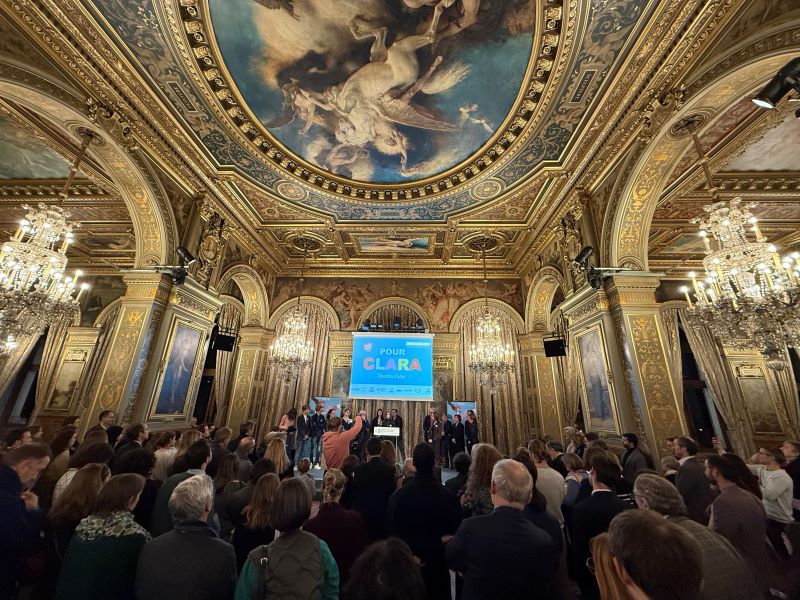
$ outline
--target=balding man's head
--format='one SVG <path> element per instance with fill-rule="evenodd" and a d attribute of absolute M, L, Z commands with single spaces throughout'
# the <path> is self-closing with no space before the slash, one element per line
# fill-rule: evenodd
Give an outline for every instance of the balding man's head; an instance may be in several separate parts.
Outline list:
<path fill-rule="evenodd" d="M 492 471 L 491 490 L 494 506 L 511 506 L 521 510 L 530 500 L 532 496 L 533 483 L 532 478 L 526 467 L 521 463 L 511 459 L 502 459 L 495 464 Z"/>
<path fill-rule="evenodd" d="M 686 516 L 686 506 L 677 488 L 667 480 L 657 475 L 644 473 L 638 476 L 634 484 L 634 495 L 639 508 L 649 509 L 662 515 L 674 517 Z"/>

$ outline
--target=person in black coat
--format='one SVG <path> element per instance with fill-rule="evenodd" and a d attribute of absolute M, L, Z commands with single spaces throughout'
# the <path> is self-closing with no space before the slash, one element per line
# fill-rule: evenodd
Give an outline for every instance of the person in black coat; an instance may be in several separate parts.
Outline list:
<path fill-rule="evenodd" d="M 529 598 L 545 598 L 552 584 L 557 566 L 558 554 L 549 535 L 526 519 L 522 511 L 530 500 L 533 486 L 531 476 L 524 465 L 511 459 L 504 459 L 495 464 L 492 472 L 491 493 L 494 510 L 489 514 L 472 517 L 463 521 L 454 538 L 447 543 L 445 552 L 448 567 L 464 576 L 462 600 L 481 600 L 487 598 L 501 598 L 505 600 Z"/>
<path fill-rule="evenodd" d="M 586 563 L 591 556 L 590 542 L 592 538 L 607 531 L 612 518 L 625 509 L 623 502 L 616 495 L 614 487 L 620 479 L 620 470 L 618 465 L 612 458 L 599 454 L 591 459 L 590 479 L 593 490 L 590 497 L 574 506 L 573 511 L 573 551 L 574 571 L 582 599 L 599 600 L 599 591 L 595 577 L 589 570 Z"/>
<path fill-rule="evenodd" d="M 214 432 L 214 440 L 211 446 L 211 458 L 205 472 L 212 478 L 216 477 L 217 471 L 222 460 L 226 456 L 231 453 L 227 450 L 227 446 L 232 434 L 231 428 L 226 427 L 221 427 Z"/>
<path fill-rule="evenodd" d="M 479 443 L 478 430 L 478 426 L 475 413 L 471 410 L 467 410 L 467 418 L 464 424 L 465 432 L 465 441 L 467 453 L 471 455 L 471 451 L 473 446 Z"/>
<path fill-rule="evenodd" d="M 192 598 L 198 600 L 210 600 L 233 597 L 237 576 L 236 561 L 233 547 L 219 538 L 214 530 L 206 524 L 213 504 L 213 483 L 207 475 L 198 474 L 180 483 L 174 490 L 169 502 L 170 515 L 176 524 L 172 530 L 146 543 L 139 557 L 135 587 L 137 600 L 148 600 L 154 598 Z"/>
<path fill-rule="evenodd" d="M 362 427 L 357 437 L 357 444 L 355 449 L 360 460 L 364 461 L 366 457 L 366 443 L 369 438 L 372 437 L 372 428 L 367 417 L 366 411 L 362 409 L 358 414 L 362 421 Z"/>
<path fill-rule="evenodd" d="M 675 481 L 676 486 L 681 494 L 687 507 L 687 516 L 691 519 L 704 525 L 708 525 L 709 519 L 708 509 L 711 502 L 711 492 L 710 483 L 705 474 L 705 465 L 695 457 L 700 447 L 693 439 L 681 436 L 676 438 L 673 443 L 674 453 L 680 464 Z"/>
<path fill-rule="evenodd" d="M 433 444 L 435 435 L 436 419 L 435 410 L 431 407 L 429 414 L 424 417 L 423 424 L 423 431 L 424 441 L 429 444 Z"/>
<path fill-rule="evenodd" d="M 301 408 L 301 414 L 295 419 L 296 435 L 296 448 L 295 457 L 298 463 L 303 458 L 310 458 L 312 442 L 310 438 L 311 430 L 311 418 L 309 414 L 309 406 L 304 404 Z"/>
<path fill-rule="evenodd" d="M 460 414 L 455 414 L 454 417 L 452 438 L 453 436 L 453 456 L 461 452 L 465 452 L 466 447 L 465 438 L 465 428 Z"/>
<path fill-rule="evenodd" d="M 444 485 L 449 490 L 455 495 L 460 497 L 461 494 L 466 485 L 468 477 L 469 469 L 471 462 L 471 457 L 462 451 L 456 454 L 453 459 L 453 467 L 456 471 L 456 475 L 446 481 Z"/>
<path fill-rule="evenodd" d="M 400 454 L 400 460 L 405 460 L 405 455 L 403 437 L 403 419 L 398 413 L 397 409 L 392 409 L 390 412 L 390 416 L 387 422 L 387 426 L 396 427 L 399 429 L 399 435 L 397 439 L 397 447 Z"/>
<path fill-rule="evenodd" d="M 392 465 L 381 459 L 381 441 L 375 437 L 371 437 L 366 444 L 367 462 L 355 467 L 354 472 L 352 497 L 350 508 L 358 512 L 365 522 L 370 543 L 386 537 L 386 517 L 389 500 L 396 488 L 395 470 Z"/>
<path fill-rule="evenodd" d="M 444 467 L 450 468 L 452 464 L 452 459 L 455 453 L 454 450 L 454 425 L 450 420 L 446 410 L 442 415 L 443 423 L 442 421 L 443 434 L 442 438 Z"/>
<path fill-rule="evenodd" d="M 391 495 L 387 516 L 388 534 L 401 539 L 410 545 L 413 553 L 421 562 L 421 571 L 429 600 L 451 598 L 449 570 L 446 562 L 442 537 L 454 534 L 461 522 L 462 510 L 458 499 L 441 485 L 434 477 L 435 453 L 433 447 L 426 443 L 420 443 L 413 450 L 413 461 L 416 472 L 413 479 Z"/>

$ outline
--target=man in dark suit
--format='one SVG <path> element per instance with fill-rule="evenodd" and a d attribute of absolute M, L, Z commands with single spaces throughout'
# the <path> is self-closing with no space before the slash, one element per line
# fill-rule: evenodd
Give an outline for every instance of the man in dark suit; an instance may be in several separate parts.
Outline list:
<path fill-rule="evenodd" d="M 198 474 L 180 483 L 173 492 L 169 501 L 169 512 L 175 524 L 174 529 L 146 543 L 140 554 L 136 578 L 136 598 L 143 599 L 164 597 L 175 598 L 232 598 L 237 576 L 235 553 L 231 545 L 221 540 L 207 522 L 213 506 L 214 497 L 212 480 L 206 475 Z"/>
<path fill-rule="evenodd" d="M 356 447 L 357 455 L 363 463 L 366 457 L 366 443 L 369 438 L 372 437 L 372 430 L 370 422 L 367 416 L 366 410 L 362 409 L 358 414 L 362 423 L 362 428 L 357 437 L 357 449 Z"/>
<path fill-rule="evenodd" d="M 239 435 L 230 441 L 227 446 L 227 450 L 232 453 L 237 450 L 242 439 L 254 436 L 256 422 L 249 420 L 240 425 Z"/>
<path fill-rule="evenodd" d="M 405 460 L 405 455 L 403 437 L 403 420 L 401 416 L 399 416 L 397 409 L 392 409 L 390 413 L 390 417 L 388 420 L 388 426 L 399 428 L 399 435 L 396 441 L 398 451 L 401 456 L 397 457 L 401 460 Z"/>
<path fill-rule="evenodd" d="M 613 489 L 620 479 L 620 470 L 616 460 L 606 455 L 598 455 L 592 459 L 590 467 L 590 480 L 593 490 L 591 496 L 575 505 L 573 509 L 573 549 L 574 571 L 581 593 L 581 599 L 600 600 L 599 591 L 595 577 L 587 568 L 587 561 L 591 556 L 590 542 L 592 538 L 608 530 L 610 522 L 616 515 L 624 510 L 624 505 Z"/>
<path fill-rule="evenodd" d="M 352 502 L 350 508 L 360 513 L 366 525 L 370 543 L 386 537 L 386 516 L 389 499 L 396 489 L 395 469 L 380 457 L 381 451 L 381 442 L 378 438 L 370 437 L 366 444 L 367 462 L 357 466 L 354 470 Z"/>
<path fill-rule="evenodd" d="M 296 427 L 296 461 L 298 462 L 303 458 L 310 458 L 311 442 L 310 436 L 311 428 L 311 424 L 308 405 L 301 406 L 301 414 L 297 417 L 295 425 Z"/>
<path fill-rule="evenodd" d="M 497 462 L 492 470 L 491 493 L 494 510 L 490 514 L 473 517 L 463 521 L 454 538 L 447 543 L 445 552 L 449 568 L 463 574 L 463 600 L 480 600 L 486 598 L 546 598 L 557 568 L 558 557 L 550 536 L 527 520 L 522 512 L 532 496 L 533 482 L 531 475 L 523 464 L 510 459 Z"/>
<path fill-rule="evenodd" d="M 115 449 L 115 454 L 111 462 L 112 472 L 117 473 L 116 465 L 120 457 L 131 450 L 143 447 L 149 436 L 149 430 L 146 423 L 137 423 L 128 427 L 125 431 L 125 436 L 117 445 Z"/>
<path fill-rule="evenodd" d="M 98 423 L 87 431 L 87 434 L 96 431 L 105 431 L 113 424 L 115 419 L 115 415 L 114 411 L 110 410 L 103 410 L 99 415 L 98 419 Z"/>
<path fill-rule="evenodd" d="M 563 460 L 563 447 L 560 442 L 551 440 L 546 443 L 546 450 L 548 455 L 547 462 L 550 467 L 555 470 L 564 477 L 568 476 L 568 471 L 565 466 Z"/>
<path fill-rule="evenodd" d="M 426 443 L 420 443 L 414 448 L 413 459 L 415 470 L 414 478 L 391 495 L 387 516 L 388 534 L 399 538 L 408 543 L 413 553 L 421 561 L 421 573 L 426 586 L 428 600 L 449 599 L 451 596 L 449 570 L 446 562 L 442 537 L 455 534 L 460 523 L 462 511 L 459 500 L 434 478 L 435 453 L 433 447 Z"/>
<path fill-rule="evenodd" d="M 637 473 L 642 470 L 652 468 L 650 458 L 644 454 L 639 447 L 639 443 L 638 436 L 632 433 L 624 433 L 622 437 L 623 446 L 627 449 L 621 459 L 621 463 L 623 470 L 623 479 L 633 486 Z"/>
<path fill-rule="evenodd" d="M 676 485 L 686 505 L 688 518 L 707 526 L 709 520 L 708 509 L 711 502 L 711 493 L 710 484 L 705 474 L 705 466 L 696 456 L 699 449 L 698 443 L 688 437 L 681 436 L 676 438 L 673 443 L 674 453 L 680 464 L 676 478 Z"/>

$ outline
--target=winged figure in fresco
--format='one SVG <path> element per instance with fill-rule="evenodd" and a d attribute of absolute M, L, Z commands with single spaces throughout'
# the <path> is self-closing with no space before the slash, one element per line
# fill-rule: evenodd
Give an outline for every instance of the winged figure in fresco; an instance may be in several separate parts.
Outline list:
<path fill-rule="evenodd" d="M 343 82 L 320 92 L 305 90 L 293 81 L 283 87 L 284 105 L 291 108 L 291 115 L 273 124 L 288 123 L 300 116 L 305 122 L 302 132 L 308 132 L 315 123 L 332 132 L 338 144 L 329 150 L 328 169 L 342 154 L 343 149 L 351 150 L 371 146 L 381 153 L 400 156 L 401 172 L 407 171 L 408 157 L 408 140 L 397 127 L 401 125 L 433 131 L 454 131 L 458 128 L 453 124 L 440 119 L 412 102 L 414 96 L 420 93 L 431 95 L 441 93 L 452 88 L 468 74 L 470 68 L 460 62 L 441 69 L 442 57 L 438 56 L 422 76 L 416 50 L 434 44 L 441 12 L 456 0 L 443 0 L 435 5 L 431 24 L 425 32 L 397 39 L 386 48 L 387 29 L 383 27 L 372 28 L 369 23 L 357 18 L 351 23 L 351 32 L 356 39 L 374 38 L 370 54 L 370 61 L 355 71 Z"/>
<path fill-rule="evenodd" d="M 290 14 L 293 17 L 297 19 L 292 2 L 294 0 L 253 0 L 257 3 L 269 9 L 274 10 L 284 10 Z"/>

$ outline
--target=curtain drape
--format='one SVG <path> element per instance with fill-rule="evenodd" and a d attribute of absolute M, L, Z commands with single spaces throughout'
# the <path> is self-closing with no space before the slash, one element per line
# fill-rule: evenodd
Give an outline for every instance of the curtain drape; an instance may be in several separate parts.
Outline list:
<path fill-rule="evenodd" d="M 798 391 L 794 371 L 791 362 L 788 350 L 784 347 L 784 354 L 783 358 L 787 365 L 785 369 L 781 371 L 771 371 L 776 380 L 780 393 L 785 415 L 789 421 L 786 424 L 790 429 L 793 439 L 800 439 L 800 402 L 798 402 Z"/>
<path fill-rule="evenodd" d="M 215 421 L 219 424 L 223 422 L 227 414 L 228 396 L 231 385 L 231 377 L 238 352 L 232 352 L 216 351 L 216 365 L 214 377 L 214 383 Z M 218 324 L 221 329 L 233 330 L 238 331 L 241 326 L 243 318 L 243 308 L 231 302 L 225 302 L 221 309 Z"/>
<path fill-rule="evenodd" d="M 684 394 L 683 387 L 682 361 L 679 330 L 679 314 L 682 307 L 676 306 L 664 305 L 659 308 L 659 315 L 661 319 L 666 338 L 666 349 L 670 364 L 669 371 L 677 398 L 683 403 Z"/>
<path fill-rule="evenodd" d="M 710 392 L 715 405 L 726 424 L 734 452 L 744 457 L 751 456 L 754 449 L 751 427 L 748 420 L 740 415 L 744 406 L 742 397 L 716 338 L 706 326 L 693 324 L 687 317 L 687 310 L 682 307 L 679 311 L 679 318 L 696 361 Z"/>
<path fill-rule="evenodd" d="M 36 394 L 36 414 L 43 409 L 47 400 L 46 395 L 51 384 L 57 368 L 59 360 L 65 345 L 68 328 L 73 324 L 62 317 L 57 320 L 49 326 L 38 374 Z"/>
<path fill-rule="evenodd" d="M 494 393 L 495 420 L 497 435 L 496 445 L 501 452 L 506 454 L 513 453 L 517 447 L 527 442 L 528 426 L 527 410 L 524 403 L 520 377 L 521 369 L 519 360 L 517 323 L 508 312 L 495 306 L 488 306 L 489 312 L 499 319 L 502 342 L 511 346 L 514 350 L 515 371 L 508 376 L 506 383 L 496 386 Z M 480 385 L 479 376 L 467 369 L 460 382 L 462 397 L 469 401 L 476 400 L 480 441 L 491 441 L 491 393 L 488 385 Z M 469 349 L 476 341 L 476 325 L 486 309 L 481 305 L 477 305 L 461 315 L 458 326 L 462 341 L 460 349 L 460 364 L 465 365 L 470 362 Z"/>
<path fill-rule="evenodd" d="M 260 426 L 262 434 L 277 426 L 282 415 L 286 413 L 290 407 L 295 406 L 299 411 L 301 406 L 308 403 L 315 396 L 324 395 L 327 385 L 328 376 L 327 371 L 330 333 L 334 326 L 330 313 L 316 304 L 302 302 L 301 308 L 307 318 L 307 340 L 313 345 L 314 355 L 312 364 L 306 368 L 297 380 L 286 382 L 282 371 L 271 368 L 268 373 L 263 396 L 260 400 L 256 419 Z M 275 331 L 276 339 L 283 333 L 283 324 L 285 320 L 278 314 Z M 295 310 L 293 304 L 287 311 Z"/>
<path fill-rule="evenodd" d="M 74 410 L 74 414 L 86 415 L 81 419 L 85 422 L 92 417 L 86 412 L 89 408 L 89 403 L 96 385 L 98 376 L 102 367 L 102 362 L 112 342 L 112 334 L 121 309 L 122 303 L 118 302 L 106 312 L 102 321 L 95 325 L 101 329 L 92 352 L 85 365 L 77 393 L 78 403 Z"/>

